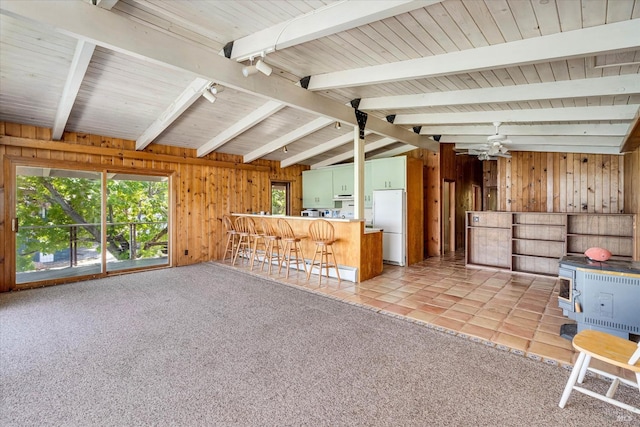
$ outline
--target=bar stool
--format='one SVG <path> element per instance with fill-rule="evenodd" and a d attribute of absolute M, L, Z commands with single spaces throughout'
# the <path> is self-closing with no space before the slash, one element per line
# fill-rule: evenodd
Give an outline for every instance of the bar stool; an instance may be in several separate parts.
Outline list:
<path fill-rule="evenodd" d="M 263 251 L 266 251 L 266 245 L 264 235 L 264 230 L 259 232 L 253 220 L 249 222 L 249 228 L 251 248 L 250 266 L 250 270 L 252 270 L 254 265 L 255 260 L 258 256 L 258 245 L 262 245 Z M 264 222 L 264 220 L 261 221 Z"/>
<path fill-rule="evenodd" d="M 283 254 L 283 258 L 278 271 L 279 274 L 285 261 L 287 263 L 286 278 L 289 276 L 289 270 L 292 263 L 295 263 L 297 269 L 299 270 L 299 265 L 301 264 L 306 275 L 306 265 L 300 243 L 302 238 L 307 236 L 299 236 L 294 233 L 289 223 L 283 219 L 278 219 L 278 227 L 280 232 L 280 236 L 284 244 Z M 294 257 L 292 261 L 292 253 Z"/>
<path fill-rule="evenodd" d="M 329 268 L 335 268 L 338 281 L 339 284 L 341 280 L 339 273 L 338 266 L 332 246 L 336 240 L 334 236 L 334 228 L 331 223 L 322 219 L 313 221 L 309 228 L 309 233 L 313 242 L 315 243 L 315 252 L 310 265 L 307 275 L 307 280 L 309 280 L 314 266 L 318 266 L 319 286 L 321 283 L 323 265 L 325 269 L 326 277 L 329 278 Z M 316 262 L 316 256 L 320 254 L 319 262 Z M 329 260 L 329 254 L 333 260 L 332 264 Z"/>
<path fill-rule="evenodd" d="M 233 261 L 235 251 L 237 247 L 237 239 L 238 235 L 234 227 L 234 223 L 229 215 L 223 215 L 222 220 L 224 226 L 225 226 L 227 238 L 226 239 L 225 251 L 222 258 L 223 262 L 226 258 L 227 253 L 230 253 L 230 260 Z"/>
<path fill-rule="evenodd" d="M 247 260 L 250 260 L 252 244 L 251 239 L 251 234 L 253 223 L 253 219 L 249 217 L 238 217 L 235 222 L 235 229 L 239 237 L 235 254 L 233 260 L 232 264 L 236 265 L 235 263 L 241 251 L 243 255 Z"/>
<path fill-rule="evenodd" d="M 263 238 L 265 242 L 265 253 L 261 265 L 261 271 L 263 271 L 265 262 L 269 262 L 268 270 L 268 274 L 271 274 L 273 260 L 277 259 L 277 265 L 280 265 L 280 260 L 281 238 L 274 227 L 266 219 L 262 219 L 261 223 L 263 231 Z"/>

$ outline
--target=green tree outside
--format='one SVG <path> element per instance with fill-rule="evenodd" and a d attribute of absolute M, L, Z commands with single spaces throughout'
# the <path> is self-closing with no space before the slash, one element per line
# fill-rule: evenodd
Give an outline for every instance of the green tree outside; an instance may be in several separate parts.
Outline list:
<path fill-rule="evenodd" d="M 91 248 L 101 251 L 100 243 L 101 201 L 101 182 L 99 173 L 82 172 L 83 178 L 17 175 L 16 206 L 20 227 L 17 237 L 17 272 L 34 270 L 33 255 L 39 252 L 52 254 L 70 248 L 70 224 L 79 224 L 75 241 L 78 247 Z M 118 260 L 130 259 L 135 238 L 135 258 L 161 256 L 167 240 L 168 196 L 168 183 L 148 180 L 141 176 L 139 180 L 107 180 L 107 251 Z M 131 224 L 135 224 L 135 236 L 130 236 Z"/>

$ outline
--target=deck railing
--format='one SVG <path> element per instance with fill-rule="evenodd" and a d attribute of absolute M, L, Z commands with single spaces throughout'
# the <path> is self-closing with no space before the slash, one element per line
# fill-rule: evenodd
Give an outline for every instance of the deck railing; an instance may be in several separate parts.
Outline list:
<path fill-rule="evenodd" d="M 141 258 L 151 258 L 166 255 L 168 244 L 167 222 L 138 221 L 140 222 L 107 222 L 107 242 L 108 250 L 117 250 L 123 253 L 128 251 L 128 259 L 133 260 Z M 18 231 L 20 234 L 27 233 L 26 239 L 42 242 L 45 235 L 41 230 L 61 229 L 66 231 L 65 235 L 68 242 L 69 266 L 73 267 L 78 265 L 78 249 L 84 247 L 90 247 L 92 242 L 96 248 L 102 243 L 95 236 L 101 234 L 99 228 L 101 223 L 77 223 L 73 224 L 62 224 L 39 226 L 21 226 Z M 145 256 L 142 251 L 157 248 L 157 254 L 150 256 Z M 139 232 L 150 235 L 150 239 L 140 239 Z M 142 229 L 141 226 L 149 226 Z"/>

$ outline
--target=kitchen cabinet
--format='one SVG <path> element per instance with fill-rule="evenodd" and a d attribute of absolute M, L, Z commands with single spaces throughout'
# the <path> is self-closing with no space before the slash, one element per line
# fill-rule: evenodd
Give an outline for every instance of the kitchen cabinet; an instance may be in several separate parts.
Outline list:
<path fill-rule="evenodd" d="M 333 195 L 354 195 L 354 164 L 349 164 L 347 165 L 342 165 L 331 168 L 332 172 L 333 186 Z"/>
<path fill-rule="evenodd" d="M 317 169 L 313 170 L 303 171 L 303 208 L 333 208 L 333 174 L 331 169 Z"/>
<path fill-rule="evenodd" d="M 371 172 L 372 176 L 372 189 L 375 190 L 400 189 L 406 189 L 406 157 L 402 156 L 389 158 L 377 159 L 370 161 L 372 168 Z"/>
<path fill-rule="evenodd" d="M 372 174 L 373 166 L 370 160 L 369 162 L 365 162 L 364 183 L 364 208 L 373 208 L 373 172 Z"/>

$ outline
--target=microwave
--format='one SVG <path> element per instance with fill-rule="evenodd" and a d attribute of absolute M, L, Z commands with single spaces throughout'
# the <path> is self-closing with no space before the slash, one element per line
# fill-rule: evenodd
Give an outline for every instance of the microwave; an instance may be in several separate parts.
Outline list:
<path fill-rule="evenodd" d="M 301 216 L 306 217 L 318 217 L 320 216 L 320 212 L 318 210 L 312 209 L 307 209 L 302 211 L 301 212 Z"/>

